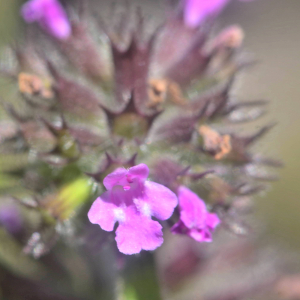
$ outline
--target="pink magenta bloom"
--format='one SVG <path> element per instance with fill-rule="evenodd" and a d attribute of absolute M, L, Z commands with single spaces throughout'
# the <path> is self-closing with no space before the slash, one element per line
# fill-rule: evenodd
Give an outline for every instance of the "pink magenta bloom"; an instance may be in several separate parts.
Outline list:
<path fill-rule="evenodd" d="M 231 1 L 229 0 L 185 0 L 184 15 L 184 20 L 185 24 L 189 27 L 194 28 L 201 24 L 208 16 L 215 15 L 221 12 L 221 10 Z M 252 0 L 239 0 L 246 2 Z"/>
<path fill-rule="evenodd" d="M 219 218 L 216 214 L 207 212 L 205 203 L 194 193 L 186 187 L 182 186 L 178 190 L 179 205 L 180 211 L 180 219 L 171 229 L 172 233 L 179 234 L 185 234 L 189 236 L 199 242 L 212 242 L 212 232 L 220 222 Z"/>
<path fill-rule="evenodd" d="M 71 27 L 65 11 L 60 3 L 56 0 L 30 0 L 22 6 L 21 13 L 24 19 L 27 23 L 38 22 L 43 29 L 53 36 L 59 39 L 65 39 L 69 37 L 71 33 Z"/>
<path fill-rule="evenodd" d="M 154 182 L 146 181 L 149 171 L 148 166 L 142 163 L 127 170 L 123 168 L 119 168 L 104 178 L 103 184 L 108 191 L 104 192 L 101 196 L 96 199 L 88 213 L 88 217 L 91 223 L 100 225 L 101 228 L 106 231 L 112 231 L 116 222 L 120 223 L 116 231 L 116 240 L 119 251 L 125 254 L 134 254 L 139 253 L 142 249 L 147 250 L 154 250 L 162 244 L 163 240 L 162 227 L 158 222 L 151 219 L 152 216 L 160 220 L 165 220 L 170 218 L 178 202 L 176 195 L 166 187 Z"/>

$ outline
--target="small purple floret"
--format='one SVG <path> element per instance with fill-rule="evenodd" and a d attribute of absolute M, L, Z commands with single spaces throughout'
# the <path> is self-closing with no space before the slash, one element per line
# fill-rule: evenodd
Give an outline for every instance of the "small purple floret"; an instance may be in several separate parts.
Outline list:
<path fill-rule="evenodd" d="M 162 226 L 158 222 L 151 219 L 152 216 L 160 220 L 165 220 L 170 218 L 178 202 L 176 195 L 170 190 L 164 186 L 154 182 L 146 181 L 149 171 L 148 166 L 142 163 L 127 170 L 124 168 L 119 168 L 104 178 L 103 184 L 108 191 L 104 192 L 101 196 L 96 199 L 88 213 L 88 217 L 91 223 L 100 225 L 101 228 L 106 231 L 112 231 L 116 222 L 120 223 L 116 231 L 116 240 L 119 251 L 125 254 L 134 254 L 139 253 L 142 249 L 147 250 L 153 250 L 160 246 L 163 242 Z"/>
<path fill-rule="evenodd" d="M 231 0 L 185 0 L 184 15 L 184 21 L 187 27 L 194 28 L 200 25 L 207 17 L 219 14 L 223 9 L 230 1 Z M 239 0 L 246 2 L 252 0 Z"/>
<path fill-rule="evenodd" d="M 43 29 L 56 38 L 61 40 L 66 39 L 70 36 L 71 32 L 71 26 L 69 22 L 68 18 L 61 4 L 56 0 L 30 0 L 23 5 L 21 10 L 21 14 L 27 23 L 38 22 Z"/>
<path fill-rule="evenodd" d="M 19 233 L 22 228 L 23 222 L 22 217 L 18 208 L 15 206 L 11 204 L 5 204 L 7 205 L 2 205 L 0 208 L 0 225 L 4 226 L 9 233 L 14 234 Z"/>
<path fill-rule="evenodd" d="M 180 219 L 171 229 L 172 233 L 179 234 L 185 234 L 189 236 L 199 242 L 212 242 L 212 233 L 216 227 L 220 222 L 219 218 L 216 214 L 207 212 L 206 206 L 204 202 L 197 195 L 187 188 L 182 185 L 178 190 L 178 194 L 180 214 Z"/>

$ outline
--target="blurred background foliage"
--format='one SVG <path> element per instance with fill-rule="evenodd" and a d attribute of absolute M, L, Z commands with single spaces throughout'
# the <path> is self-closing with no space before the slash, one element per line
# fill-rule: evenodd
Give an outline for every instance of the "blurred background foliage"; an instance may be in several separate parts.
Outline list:
<path fill-rule="evenodd" d="M 300 39 L 299 35 L 300 17 L 300 1 L 294 0 L 262 0 L 248 4 L 246 8 L 237 2 L 227 9 L 221 20 L 222 24 L 237 23 L 243 27 L 246 33 L 245 50 L 254 53 L 259 62 L 252 70 L 245 75 L 237 92 L 243 98 L 249 99 L 258 98 L 269 99 L 271 103 L 268 118 L 279 123 L 274 130 L 259 146 L 264 152 L 282 159 L 286 165 L 280 172 L 280 180 L 274 183 L 268 193 L 263 197 L 257 199 L 258 213 L 261 219 L 265 220 L 266 225 L 265 236 L 286 247 L 290 247 L 297 251 L 300 251 L 300 239 L 297 233 L 300 228 L 300 187 L 298 177 L 300 166 L 299 154 L 300 150 L 300 88 L 299 84 L 300 68 Z"/>

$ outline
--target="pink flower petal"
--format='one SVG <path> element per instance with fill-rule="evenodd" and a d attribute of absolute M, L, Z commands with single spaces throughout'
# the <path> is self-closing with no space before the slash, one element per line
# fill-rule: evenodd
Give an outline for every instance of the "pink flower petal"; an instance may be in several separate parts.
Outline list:
<path fill-rule="evenodd" d="M 184 15 L 184 19 L 185 25 L 191 28 L 194 28 L 200 25 L 206 18 L 220 13 L 225 6 L 231 1 L 229 0 L 185 0 Z M 252 0 L 241 0 L 239 1 L 247 2 L 254 1 Z"/>
<path fill-rule="evenodd" d="M 62 6 L 57 0 L 30 0 L 23 5 L 21 9 L 21 13 L 25 21 L 29 23 L 37 21 L 40 25 L 44 29 L 53 36 L 59 39 L 65 39 L 69 37 L 71 33 L 71 26 L 68 19 L 67 15 Z"/>
<path fill-rule="evenodd" d="M 212 242 L 212 235 L 209 231 L 193 229 L 189 231 L 188 234 L 190 237 L 199 242 Z"/>
<path fill-rule="evenodd" d="M 187 234 L 187 233 L 189 230 L 180 219 L 177 223 L 172 226 L 171 231 L 172 233 L 177 234 Z"/>
<path fill-rule="evenodd" d="M 179 205 L 181 210 L 181 216 L 180 218 L 183 223 L 189 228 L 197 227 L 198 228 L 203 228 L 205 227 L 206 215 L 206 207 L 204 202 L 197 195 L 187 188 L 183 186 L 181 186 L 178 190 Z"/>
<path fill-rule="evenodd" d="M 154 182 L 146 181 L 144 185 L 144 191 L 143 198 L 139 201 L 135 202 L 137 206 L 141 211 L 141 213 L 147 211 L 147 206 L 149 211 L 149 216 L 153 216 L 160 220 L 165 220 L 171 217 L 174 210 L 178 203 L 177 196 L 170 190 L 164 186 Z"/>
<path fill-rule="evenodd" d="M 163 242 L 162 226 L 158 222 L 154 221 L 147 217 L 143 215 L 139 214 L 131 208 L 128 208 L 125 213 L 126 215 L 126 221 L 120 224 L 116 231 L 116 240 L 119 251 L 125 254 L 129 255 L 139 253 L 142 249 L 147 250 L 154 250 L 160 246 Z"/>
<path fill-rule="evenodd" d="M 106 231 L 112 231 L 117 220 L 117 216 L 116 215 L 118 211 L 116 211 L 116 209 L 120 208 L 110 201 L 110 192 L 105 192 L 99 197 L 95 200 L 90 209 L 88 213 L 88 217 L 91 223 L 100 225 L 101 228 Z"/>
<path fill-rule="evenodd" d="M 188 233 L 189 236 L 195 240 L 199 242 L 202 242 L 204 239 L 204 232 L 202 231 L 198 231 L 200 230 L 192 229 L 194 230 L 190 230 Z"/>
<path fill-rule="evenodd" d="M 171 232 L 175 234 L 185 234 L 189 236 L 199 242 L 212 242 L 212 233 L 215 228 L 220 222 L 220 220 L 216 214 L 207 212 L 205 204 L 197 195 L 187 188 L 182 185 L 178 190 L 179 203 L 180 213 L 180 218 L 178 222 L 171 228 Z"/>
<path fill-rule="evenodd" d="M 219 225 L 221 221 L 220 220 L 218 216 L 216 215 L 218 214 L 212 213 L 208 213 L 206 217 L 206 222 L 207 226 L 211 228 L 212 229 L 213 229 Z"/>
<path fill-rule="evenodd" d="M 69 37 L 71 33 L 71 27 L 66 14 L 63 9 L 59 2 L 54 3 L 49 3 L 44 9 L 44 17 L 40 22 L 40 24 L 54 36 L 59 39 L 65 39 Z"/>
<path fill-rule="evenodd" d="M 130 184 L 134 182 L 138 182 L 143 183 L 147 178 L 149 173 L 149 169 L 147 165 L 143 164 L 139 164 L 139 165 L 133 167 L 128 170 L 124 168 L 119 168 L 117 169 L 113 172 L 105 177 L 103 183 L 105 187 L 109 190 L 111 190 L 114 186 L 119 185 L 124 186 L 122 187 L 130 189 Z"/>
<path fill-rule="evenodd" d="M 128 171 L 128 178 L 131 179 L 137 178 L 141 181 L 144 182 L 148 177 L 149 173 L 149 169 L 147 165 L 145 164 L 140 164 L 130 168 Z"/>
<path fill-rule="evenodd" d="M 209 16 L 213 14 L 219 13 L 229 1 L 230 0 L 186 0 L 185 8 L 184 13 L 184 18 L 185 24 L 189 27 L 193 28 L 198 26 L 200 24 Z"/>
<path fill-rule="evenodd" d="M 104 185 L 107 190 L 111 190 L 114 186 L 119 185 L 123 186 L 128 185 L 128 183 L 126 177 L 126 176 L 128 172 L 125 168 L 117 168 L 117 169 L 108 175 L 104 178 L 103 183 Z"/>
<path fill-rule="evenodd" d="M 21 14 L 26 22 L 30 23 L 36 21 L 38 21 L 43 15 L 42 1 L 38 0 L 32 0 L 27 2 L 22 6 L 21 10 Z"/>

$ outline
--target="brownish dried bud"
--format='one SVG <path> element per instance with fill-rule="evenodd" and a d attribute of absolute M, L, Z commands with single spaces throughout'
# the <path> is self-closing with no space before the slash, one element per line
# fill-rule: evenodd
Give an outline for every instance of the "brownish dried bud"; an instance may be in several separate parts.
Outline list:
<path fill-rule="evenodd" d="M 155 107 L 159 105 L 164 103 L 166 100 L 170 100 L 173 103 L 179 105 L 183 105 L 187 103 L 187 101 L 184 97 L 181 88 L 177 83 L 167 79 L 150 79 L 149 84 L 149 88 L 148 93 L 149 99 L 148 106 L 151 107 Z"/>
<path fill-rule="evenodd" d="M 219 133 L 208 126 L 204 125 L 202 125 L 199 129 L 199 134 L 203 137 L 204 141 L 203 150 L 209 153 L 217 160 L 223 159 L 225 157 L 230 153 L 232 149 L 231 144 L 231 139 L 230 135 L 220 135 Z"/>
<path fill-rule="evenodd" d="M 54 94 L 52 88 L 52 83 L 50 79 L 45 79 L 43 80 L 38 76 L 31 74 L 22 72 L 18 75 L 18 79 L 19 89 L 21 93 L 31 95 L 38 95 L 46 99 L 54 98 Z"/>
<path fill-rule="evenodd" d="M 180 85 L 175 82 L 173 82 L 169 80 L 168 91 L 168 98 L 174 103 L 178 105 L 183 105 L 187 103 L 187 100 L 184 98 L 182 90 L 180 86 Z"/>
<path fill-rule="evenodd" d="M 165 79 L 150 79 L 149 84 L 148 94 L 149 98 L 148 106 L 151 107 L 155 107 L 160 104 L 164 103 L 166 99 L 168 86 L 168 81 Z"/>

